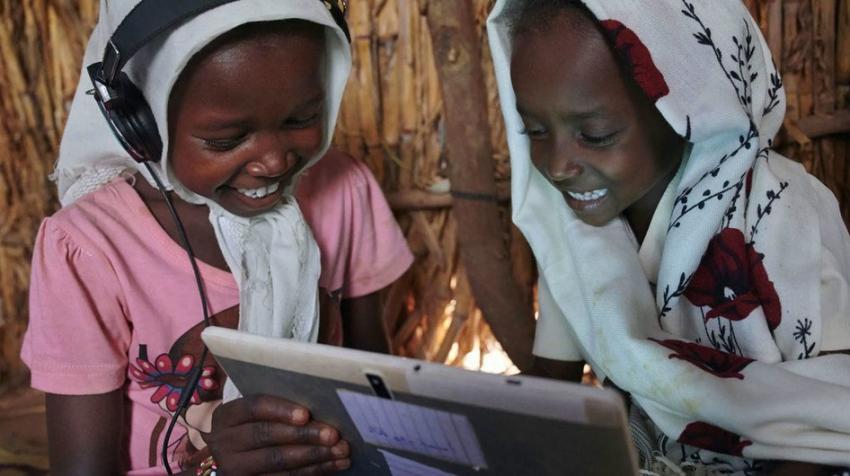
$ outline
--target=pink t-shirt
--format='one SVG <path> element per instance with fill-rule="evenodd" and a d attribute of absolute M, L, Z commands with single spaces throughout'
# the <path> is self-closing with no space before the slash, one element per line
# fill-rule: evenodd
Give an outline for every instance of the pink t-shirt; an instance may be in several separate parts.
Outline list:
<path fill-rule="evenodd" d="M 363 163 L 342 152 L 332 149 L 322 160 L 305 172 L 299 183 L 296 196 L 306 220 L 309 224 L 321 251 L 322 272 L 319 282 L 320 286 L 332 292 L 340 292 L 342 298 L 364 296 L 384 287 L 400 276 L 412 263 L 413 257 L 380 188 L 371 172 Z"/>
<path fill-rule="evenodd" d="M 106 393 L 123 387 L 129 400 L 129 474 L 164 474 L 159 455 L 165 430 L 183 388 L 201 353 L 202 314 L 195 280 L 185 251 L 166 234 L 130 185 L 119 178 L 43 221 L 34 249 L 30 294 L 30 323 L 23 341 L 22 359 L 30 367 L 33 387 L 49 393 L 75 395 Z M 321 250 L 322 271 L 319 284 L 346 297 L 362 296 L 381 289 L 399 277 L 411 264 L 412 256 L 375 179 L 364 165 L 344 154 L 332 151 L 304 176 L 296 196 Z M 224 375 L 210 356 L 195 399 L 171 437 L 173 467 L 203 444 L 196 429 L 208 430 L 210 414 L 220 399 Z M 199 261 L 214 324 L 235 328 L 238 318 L 238 288 L 232 274 Z"/>

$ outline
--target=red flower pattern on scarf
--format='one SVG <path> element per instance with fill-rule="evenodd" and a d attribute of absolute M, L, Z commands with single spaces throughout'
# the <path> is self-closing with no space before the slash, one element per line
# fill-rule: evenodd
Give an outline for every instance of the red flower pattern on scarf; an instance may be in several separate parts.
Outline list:
<path fill-rule="evenodd" d="M 744 440 L 738 435 L 718 427 L 702 422 L 692 422 L 683 430 L 678 439 L 681 443 L 702 448 L 721 453 L 738 456 L 742 456 L 742 452 L 743 448 L 752 444 L 750 440 Z"/>
<path fill-rule="evenodd" d="M 712 309 L 704 316 L 706 320 L 718 317 L 722 317 L 735 321 L 744 320 L 757 307 L 762 306 L 768 326 L 773 331 L 781 322 L 781 304 L 773 284 L 769 279 L 763 263 L 763 255 L 757 252 L 751 243 L 747 243 L 743 234 L 739 229 L 726 228 L 712 238 L 698 268 L 683 295 L 696 306 L 707 306 Z"/>
<path fill-rule="evenodd" d="M 669 357 L 687 361 L 708 372 L 720 378 L 734 378 L 743 379 L 744 377 L 740 372 L 755 360 L 718 350 L 695 343 L 671 339 L 660 340 L 649 338 L 655 342 L 674 351 Z"/>
<path fill-rule="evenodd" d="M 635 33 L 618 20 L 602 20 L 600 24 L 609 37 L 615 50 L 625 62 L 629 68 L 635 81 L 653 103 L 669 93 L 669 88 L 662 74 L 654 64 L 650 52 Z"/>

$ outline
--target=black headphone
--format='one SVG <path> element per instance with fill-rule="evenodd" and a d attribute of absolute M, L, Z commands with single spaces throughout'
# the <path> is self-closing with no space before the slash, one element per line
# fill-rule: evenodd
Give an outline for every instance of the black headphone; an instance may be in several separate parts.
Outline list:
<path fill-rule="evenodd" d="M 152 111 L 142 93 L 122 70 L 131 57 L 143 46 L 160 34 L 175 26 L 180 22 L 216 7 L 237 0 L 144 0 L 137 4 L 121 22 L 107 44 L 102 61 L 88 66 L 87 71 L 94 86 L 93 96 L 117 139 L 132 158 L 138 162 L 158 161 L 161 156 L 163 147 Z M 337 25 L 342 29 L 349 43 L 351 39 L 345 19 L 346 0 L 319 0 L 328 9 Z"/>
<path fill-rule="evenodd" d="M 152 111 L 142 93 L 122 70 L 130 58 L 143 46 L 157 36 L 182 21 L 216 7 L 237 0 L 143 0 L 135 6 L 119 25 L 107 44 L 102 62 L 94 63 L 86 67 L 94 87 L 92 94 L 117 139 L 132 158 L 146 167 L 161 193 L 178 230 L 183 248 L 187 251 L 199 292 L 205 326 L 210 326 L 209 314 L 203 284 L 195 255 L 189 243 L 185 229 L 161 180 L 149 164 L 160 159 L 163 147 Z M 165 433 L 161 453 L 161 458 L 167 473 L 172 474 L 167 455 L 170 436 L 179 416 L 188 405 L 200 378 L 208 350 L 205 345 L 197 368 L 190 377 Z M 345 19 L 346 0 L 319 0 L 330 12 L 335 22 L 342 30 L 350 44 L 351 38 Z"/>

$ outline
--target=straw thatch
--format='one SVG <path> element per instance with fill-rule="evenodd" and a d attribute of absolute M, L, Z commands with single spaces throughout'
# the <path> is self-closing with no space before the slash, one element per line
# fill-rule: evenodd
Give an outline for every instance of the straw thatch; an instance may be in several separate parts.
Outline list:
<path fill-rule="evenodd" d="M 29 264 L 34 236 L 41 219 L 56 208 L 55 189 L 48 180 L 65 120 L 68 104 L 76 85 L 83 48 L 89 29 L 96 19 L 97 3 L 90 1 L 17 0 L 0 3 L 0 113 L 3 119 L 0 134 L 0 343 L 0 387 L 20 383 L 24 375 L 18 356 L 21 338 L 26 325 L 26 310 Z"/>
<path fill-rule="evenodd" d="M 368 164 L 384 188 L 417 258 L 414 268 L 387 292 L 385 314 L 397 353 L 423 358 L 502 371 L 510 364 L 491 351 L 498 346 L 475 303 L 467 275 L 459 259 L 458 239 L 466 224 L 457 222 L 451 208 L 449 165 L 453 159 L 446 149 L 446 126 L 440 81 L 429 29 L 427 0 L 350 0 L 349 19 L 353 36 L 354 66 L 334 144 Z M 76 84 L 85 39 L 96 18 L 97 0 L 17 0 L 0 3 L 0 105 L 3 119 L 0 134 L 0 378 L 0 386 L 21 383 L 26 376 L 17 356 L 26 322 L 26 291 L 32 241 L 41 218 L 56 208 L 54 187 L 46 178 L 51 169 L 69 102 Z M 788 100 L 788 118 L 781 139 L 783 152 L 799 159 L 838 195 L 846 221 L 850 218 L 850 166 L 850 2 L 839 0 L 746 0 L 767 37 L 784 78 Z M 523 301 L 531 302 L 535 268 L 528 248 L 509 222 L 506 198 L 509 168 L 502 124 L 482 26 L 493 0 L 467 0 L 475 22 L 470 26 L 484 52 L 481 62 L 494 177 L 502 225 L 491 233 L 502 238 L 509 253 L 513 278 Z"/>

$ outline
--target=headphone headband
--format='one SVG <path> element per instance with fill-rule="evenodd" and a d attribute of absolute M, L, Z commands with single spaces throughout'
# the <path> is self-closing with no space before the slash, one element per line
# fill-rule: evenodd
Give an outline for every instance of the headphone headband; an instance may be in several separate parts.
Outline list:
<path fill-rule="evenodd" d="M 103 61 L 103 80 L 108 85 L 112 85 L 118 73 L 132 56 L 143 46 L 152 39 L 176 24 L 188 18 L 218 6 L 235 1 L 236 0 L 145 0 L 138 3 L 119 24 L 109 41 L 104 52 Z"/>
<path fill-rule="evenodd" d="M 205 11 L 237 0 L 144 0 L 137 4 L 119 24 L 106 46 L 102 63 L 102 79 L 107 86 L 111 86 L 126 63 L 143 46 L 157 36 L 183 20 L 197 15 Z M 349 42 L 351 41 L 350 33 L 345 20 L 345 11 L 348 4 L 343 0 L 320 0 L 330 12 L 334 20 L 343 31 Z"/>

